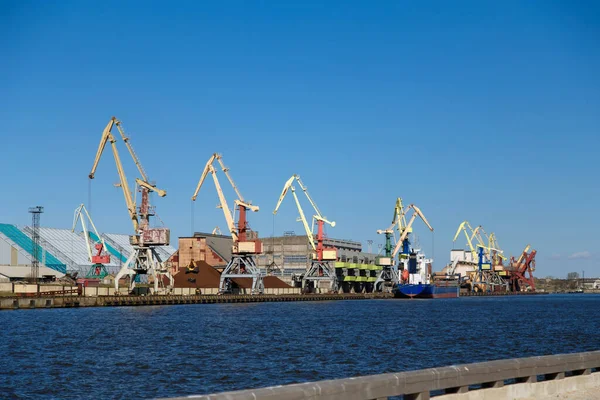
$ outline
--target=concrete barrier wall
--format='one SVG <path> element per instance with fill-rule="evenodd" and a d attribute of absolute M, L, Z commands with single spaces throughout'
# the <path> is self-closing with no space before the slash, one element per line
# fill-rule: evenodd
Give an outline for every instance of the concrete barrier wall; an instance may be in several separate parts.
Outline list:
<path fill-rule="evenodd" d="M 505 386 L 500 388 L 496 388 L 472 391 L 461 394 L 451 394 L 435 397 L 436 400 L 494 400 L 517 399 L 529 400 L 534 399 L 566 399 L 573 398 L 590 400 L 599 398 L 600 388 L 600 373 L 592 373 L 594 374 L 583 376 L 575 376 L 566 378 L 534 383 L 525 383 Z"/>
<path fill-rule="evenodd" d="M 94 297 L 97 296 L 113 296 L 115 293 L 115 288 L 113 287 L 85 287 L 83 293 L 84 296 Z M 123 293 L 123 290 L 119 292 Z M 124 292 L 127 293 L 127 291 Z"/>
<path fill-rule="evenodd" d="M 288 385 L 206 395 L 195 395 L 194 398 L 204 400 L 238 400 L 305 399 L 352 400 L 385 399 L 389 397 L 402 395 L 405 400 L 429 400 L 431 390 L 475 397 L 452 397 L 452 399 L 483 399 L 528 398 L 533 396 L 513 397 L 520 390 L 516 387 L 526 384 L 530 386 L 529 394 L 534 392 L 533 398 L 539 397 L 535 393 L 548 393 L 539 384 L 543 383 L 546 389 L 553 380 L 564 380 L 564 383 L 555 383 L 553 391 L 569 392 L 588 389 L 583 384 L 600 381 L 600 372 L 596 372 L 600 367 L 600 351 L 590 352 L 494 361 L 396 373 Z M 500 397 L 487 397 L 488 389 L 503 389 L 506 381 L 516 381 L 508 391 L 514 395 L 505 396 L 509 392 L 502 392 Z M 484 388 L 473 394 L 469 394 L 470 388 L 477 385 Z M 545 377 L 545 382 L 536 383 L 540 375 Z M 573 377 L 565 378 L 565 373 L 572 373 Z M 176 398 L 182 400 L 189 397 Z"/>
<path fill-rule="evenodd" d="M 72 291 L 77 290 L 77 286 L 51 285 L 42 285 L 18 283 L 0 283 L 0 292 L 8 292 L 20 294 L 25 293 L 31 294 L 32 293 L 45 292 L 43 293 L 51 292 L 55 292 Z M 77 293 L 69 294 L 77 296 Z"/>
<path fill-rule="evenodd" d="M 56 292 L 60 291 L 73 290 L 77 289 L 77 286 L 73 286 L 55 285 L 39 285 L 39 291 L 42 292 Z"/>
<path fill-rule="evenodd" d="M 11 282 L 4 282 L 0 283 L 0 292 L 7 292 L 12 293 L 13 291 L 13 283 Z"/>
<path fill-rule="evenodd" d="M 14 293 L 37 293 L 38 291 L 38 285 L 34 284 L 14 284 Z"/>

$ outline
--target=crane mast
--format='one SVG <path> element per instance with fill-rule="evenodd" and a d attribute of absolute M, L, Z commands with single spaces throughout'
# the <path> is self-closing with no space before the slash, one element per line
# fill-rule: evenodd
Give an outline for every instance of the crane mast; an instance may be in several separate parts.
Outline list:
<path fill-rule="evenodd" d="M 310 266 L 307 271 L 302 277 L 302 286 L 305 291 L 310 291 L 317 290 L 319 281 L 329 281 L 329 291 L 338 292 L 338 280 L 336 276 L 334 263 L 337 259 L 337 249 L 332 247 L 324 247 L 324 226 L 325 224 L 335 227 L 335 221 L 330 221 L 322 215 L 320 210 L 308 192 L 308 190 L 297 174 L 293 174 L 285 183 L 275 208 L 272 214 L 276 215 L 285 196 L 291 191 L 293 197 L 297 207 L 299 215 L 308 239 L 308 243 L 312 249 Z M 304 193 L 312 207 L 314 211 L 310 227 L 297 195 L 294 183 L 297 183 Z M 317 226 L 317 232 L 315 237 L 314 229 L 315 221 Z"/>
<path fill-rule="evenodd" d="M 115 277 L 115 290 L 119 291 L 119 279 L 126 275 L 130 277 L 130 292 L 135 288 L 135 276 L 149 274 L 154 278 L 154 291 L 159 292 L 159 284 L 163 282 L 162 277 L 167 276 L 169 283 L 166 288 L 160 288 L 169 291 L 173 284 L 173 279 L 165 264 L 156 250 L 157 246 L 169 245 L 170 239 L 170 230 L 166 228 L 149 228 L 149 217 L 153 215 L 149 203 L 149 192 L 155 192 L 161 197 L 166 196 L 166 191 L 159 189 L 149 182 L 147 175 L 140 161 L 123 129 L 119 120 L 113 116 L 109 121 L 103 131 L 91 171 L 88 175 L 90 179 L 94 179 L 97 168 L 107 143 L 110 142 L 119 179 L 118 186 L 122 189 L 129 217 L 133 226 L 134 234 L 130 236 L 130 243 L 134 250 Z M 111 131 L 116 126 L 142 178 L 135 178 L 136 185 L 142 193 L 140 207 L 138 208 L 128 183 L 116 144 L 117 140 Z"/>
<path fill-rule="evenodd" d="M 261 273 L 257 266 L 256 255 L 262 253 L 262 244 L 260 240 L 248 238 L 249 227 L 247 217 L 247 210 L 255 212 L 259 211 L 259 207 L 245 201 L 229 172 L 229 168 L 224 165 L 221 154 L 215 153 L 207 161 L 191 200 L 195 202 L 199 192 L 208 174 L 212 176 L 219 200 L 219 206 L 223 211 L 228 230 L 232 238 L 232 257 L 221 275 L 220 282 L 220 293 L 229 293 L 233 291 L 233 278 L 252 278 L 252 294 L 259 294 L 264 291 L 264 287 Z M 238 209 L 238 222 L 236 227 L 233 214 L 227 202 L 214 166 L 216 160 L 238 197 L 234 202 L 234 209 Z"/>

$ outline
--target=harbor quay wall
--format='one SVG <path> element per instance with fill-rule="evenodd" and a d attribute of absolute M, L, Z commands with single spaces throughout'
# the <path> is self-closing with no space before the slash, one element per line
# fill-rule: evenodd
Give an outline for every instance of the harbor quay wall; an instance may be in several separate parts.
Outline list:
<path fill-rule="evenodd" d="M 0 297 L 0 309 L 7 310 L 49 308 L 94 307 L 117 306 L 141 306 L 164 305 L 191 304 L 249 303 L 268 302 L 326 301 L 378 299 L 391 298 L 390 294 L 380 293 L 376 294 L 273 294 L 251 295 L 216 295 L 212 294 L 202 295 L 154 295 L 142 296 L 124 295 L 102 296 L 74 296 L 69 294 L 52 296 L 20 297 Z"/>
<path fill-rule="evenodd" d="M 472 400 L 528 399 L 559 395 L 563 393 L 579 392 L 600 389 L 600 351 L 500 360 L 395 373 L 295 384 L 204 395 L 191 395 L 172 399 L 181 400 L 192 397 L 198 400 L 300 400 L 304 399 L 353 400 L 382 400 L 394 396 L 402 396 L 406 400 L 427 400 L 433 395 L 442 400 L 466 399 Z"/>

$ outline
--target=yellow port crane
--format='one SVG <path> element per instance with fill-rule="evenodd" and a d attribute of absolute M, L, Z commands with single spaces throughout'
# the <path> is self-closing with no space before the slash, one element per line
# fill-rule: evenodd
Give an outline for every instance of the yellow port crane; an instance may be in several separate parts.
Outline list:
<path fill-rule="evenodd" d="M 162 285 L 164 275 L 169 279 L 169 284 L 166 289 L 170 290 L 173 284 L 173 279 L 165 264 L 156 250 L 156 246 L 168 245 L 170 240 L 170 230 L 166 228 L 149 228 L 149 217 L 154 215 L 149 204 L 149 192 L 155 192 L 161 197 L 166 196 L 166 191 L 156 188 L 154 184 L 149 183 L 147 175 L 127 136 L 121 126 L 121 122 L 114 115 L 104 128 L 89 178 L 94 179 L 97 167 L 107 143 L 110 142 L 119 178 L 119 186 L 122 190 L 130 219 L 134 229 L 134 234 L 130 236 L 130 242 L 133 247 L 133 251 L 115 278 L 115 289 L 119 291 L 119 279 L 127 274 L 130 278 L 130 292 L 135 286 L 135 275 L 150 274 L 154 277 L 154 291 L 159 292 L 159 281 Z M 141 206 L 137 207 L 135 199 L 132 194 L 121 161 L 116 143 L 117 139 L 112 133 L 113 126 L 116 126 L 142 178 L 135 180 L 142 193 Z"/>
<path fill-rule="evenodd" d="M 405 210 L 405 214 L 411 209 L 414 211 L 411 217 L 401 235 L 392 253 L 392 258 L 394 258 L 399 252 L 402 247 L 404 242 L 407 238 L 409 233 L 412 232 L 412 226 L 418 216 L 432 232 L 434 229 L 430 224 L 420 209 L 414 204 L 410 204 Z"/>
<path fill-rule="evenodd" d="M 220 293 L 231 293 L 234 278 L 252 278 L 252 294 L 259 294 L 264 292 L 262 276 L 256 262 L 256 255 L 262 253 L 262 244 L 260 240 L 248 238 L 249 226 L 246 218 L 247 210 L 255 212 L 259 211 L 259 207 L 249 202 L 245 201 L 230 175 L 229 170 L 222 161 L 222 155 L 215 153 L 207 161 L 191 200 L 195 201 L 204 182 L 210 172 L 213 179 L 220 202 L 218 207 L 222 209 L 227 224 L 228 230 L 232 237 L 233 242 L 232 251 L 232 257 L 223 271 L 220 280 Z M 236 227 L 233 215 L 227 203 L 214 166 L 215 160 L 219 164 L 238 197 L 234 202 L 234 210 L 238 209 L 238 222 Z"/>
<path fill-rule="evenodd" d="M 398 197 L 395 204 L 393 216 L 391 224 L 387 229 L 383 230 L 377 230 L 377 234 L 386 234 L 386 248 L 388 244 L 387 242 L 393 237 L 396 244 L 397 240 L 395 234 L 396 229 L 401 233 L 405 230 L 407 226 L 406 217 L 405 218 L 406 212 L 403 205 L 402 198 Z M 387 257 L 390 257 L 391 253 L 391 248 L 390 246 L 389 251 L 390 254 L 386 254 Z M 413 230 L 411 227 L 409 232 Z"/>
<path fill-rule="evenodd" d="M 463 232 L 467 241 L 467 244 L 472 255 L 472 262 L 476 262 L 477 258 L 477 252 L 476 248 L 473 244 L 473 238 L 477 238 L 480 243 L 481 245 L 481 238 L 477 236 L 477 231 L 472 228 L 469 222 L 465 220 L 459 226 L 454 237 L 453 242 L 456 242 L 461 232 Z"/>
<path fill-rule="evenodd" d="M 399 283 L 398 269 L 394 267 L 394 259 L 402 247 L 404 242 L 413 230 L 412 226 L 417 217 L 421 217 L 427 226 L 433 231 L 433 229 L 419 208 L 413 204 L 404 208 L 402 198 L 397 198 L 391 225 L 385 230 L 378 230 L 377 233 L 386 235 L 385 251 L 385 256 L 377 258 L 377 262 L 382 268 L 375 282 L 374 287 L 375 291 L 382 291 L 384 285 L 393 285 Z M 395 241 L 395 247 L 392 249 L 391 239 L 394 234 L 396 229 L 400 232 L 400 239 Z M 406 216 L 411 209 L 414 211 L 412 217 L 407 224 Z"/>
<path fill-rule="evenodd" d="M 309 268 L 302 278 L 302 287 L 306 290 L 312 290 L 311 285 L 315 288 L 318 286 L 318 281 L 327 280 L 330 282 L 330 291 L 336 292 L 338 289 L 338 283 L 332 263 L 337 260 L 337 249 L 332 247 L 324 247 L 324 223 L 334 227 L 336 223 L 325 218 L 309 194 L 307 188 L 303 183 L 298 175 L 294 174 L 285 183 L 275 208 L 272 214 L 277 214 L 280 206 L 287 193 L 291 191 L 297 207 L 299 215 L 299 219 L 302 223 L 308 238 L 308 241 L 312 249 L 311 258 L 311 263 Z M 296 193 L 294 182 L 301 188 L 314 210 L 311 227 L 308 223 Z M 317 233 L 315 238 L 314 230 L 315 220 L 317 225 Z"/>

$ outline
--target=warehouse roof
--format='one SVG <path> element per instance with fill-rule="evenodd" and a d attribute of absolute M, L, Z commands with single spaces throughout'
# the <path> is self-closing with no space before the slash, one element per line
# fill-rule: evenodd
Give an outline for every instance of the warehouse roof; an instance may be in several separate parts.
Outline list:
<path fill-rule="evenodd" d="M 82 232 L 80 234 L 75 233 L 68 229 L 61 229 L 41 227 L 39 229 L 40 237 L 61 253 L 56 254 L 59 258 L 66 257 L 70 260 L 61 260 L 83 267 L 87 267 L 91 266 L 91 262 L 88 257 L 88 253 L 85 239 Z M 108 267 L 118 267 L 119 263 L 115 261 L 113 256 L 110 263 L 105 265 Z M 95 253 L 95 248 L 91 251 Z"/>
<path fill-rule="evenodd" d="M 28 230 L 26 226 L 23 231 L 14 225 L 8 224 L 0 224 L 0 234 L 3 240 L 14 246 L 30 256 L 29 259 L 33 258 L 33 254 L 36 253 L 38 260 L 47 266 L 62 273 L 66 272 L 66 267 L 65 263 L 57 258 L 54 254 L 38 244 L 35 244 L 25 231 Z"/>

